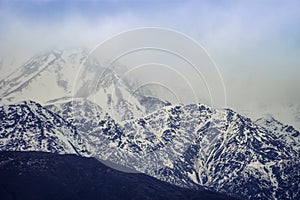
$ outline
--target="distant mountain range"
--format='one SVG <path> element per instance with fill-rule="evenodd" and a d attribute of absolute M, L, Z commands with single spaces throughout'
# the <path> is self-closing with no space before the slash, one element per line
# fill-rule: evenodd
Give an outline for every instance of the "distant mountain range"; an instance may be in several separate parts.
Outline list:
<path fill-rule="evenodd" d="M 125 81 L 119 82 L 118 75 L 111 71 L 100 73 L 97 67 L 100 63 L 86 63 L 84 59 L 85 51 L 73 52 L 54 51 L 49 54 L 43 54 L 33 58 L 14 73 L 0 82 L 1 91 L 0 96 L 2 104 L 0 108 L 0 151 L 34 151 L 49 152 L 61 154 L 77 154 L 83 156 L 89 156 L 115 163 L 120 166 L 144 173 L 177 186 L 195 190 L 207 189 L 246 199 L 300 199 L 300 133 L 291 126 L 285 125 L 271 117 L 258 119 L 254 121 L 230 109 L 215 109 L 203 104 L 173 105 L 166 101 L 139 93 L 130 96 L 130 83 Z M 84 66 L 79 78 L 75 80 L 78 65 Z M 99 73 L 103 75 L 98 81 Z"/>
<path fill-rule="evenodd" d="M 0 107 L 1 123 L 0 142 L 2 151 L 30 151 L 34 150 L 58 153 L 76 153 L 87 156 L 91 155 L 103 160 L 107 159 L 121 165 L 127 166 L 178 186 L 194 189 L 198 189 L 202 186 L 221 192 L 251 199 L 298 199 L 299 189 L 298 185 L 292 186 L 300 181 L 299 143 L 295 142 L 299 139 L 299 132 L 282 124 L 275 132 L 273 126 L 267 124 L 263 127 L 255 124 L 249 118 L 245 118 L 231 110 L 215 110 L 203 105 L 169 106 L 140 119 L 129 121 L 122 125 L 118 124 L 106 114 L 103 118 L 100 108 L 90 102 L 80 101 L 76 105 L 81 105 L 82 110 L 73 107 L 74 114 L 68 110 L 71 103 L 66 103 L 60 106 L 61 111 L 54 114 L 51 110 L 31 101 L 15 105 L 5 106 Z M 98 113 L 99 119 L 93 117 Z"/>

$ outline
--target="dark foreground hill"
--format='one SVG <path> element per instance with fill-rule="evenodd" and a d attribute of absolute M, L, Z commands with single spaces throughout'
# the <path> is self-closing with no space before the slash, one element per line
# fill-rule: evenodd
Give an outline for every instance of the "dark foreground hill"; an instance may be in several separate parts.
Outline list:
<path fill-rule="evenodd" d="M 80 157 L 75 155 L 62 155 L 40 152 L 0 152 L 0 199 L 5 200 L 16 199 L 29 200 L 38 199 L 49 199 L 65 200 L 70 199 L 74 200 L 81 199 L 89 200 L 90 199 L 117 199 L 170 199 L 174 200 L 178 199 L 221 200 L 227 200 L 234 199 L 224 195 L 204 190 L 202 191 L 194 191 L 181 188 L 158 180 L 149 176 L 142 174 L 121 172 L 108 167 L 97 160 L 93 158 Z"/>

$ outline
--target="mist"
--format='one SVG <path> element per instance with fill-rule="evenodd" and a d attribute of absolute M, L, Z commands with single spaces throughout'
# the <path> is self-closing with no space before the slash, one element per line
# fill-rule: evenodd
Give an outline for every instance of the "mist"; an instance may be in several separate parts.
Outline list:
<path fill-rule="evenodd" d="M 262 114 L 261 110 L 267 112 L 279 106 L 300 106 L 300 95 L 299 91 L 300 81 L 299 77 L 300 71 L 300 3 L 296 1 L 214 1 L 154 1 L 151 5 L 146 1 L 66 1 L 62 4 L 58 1 L 44 0 L 46 1 L 1 1 L 0 6 L 0 57 L 2 61 L 1 72 L 1 78 L 35 54 L 52 48 L 63 49 L 84 47 L 91 50 L 100 43 L 118 33 L 141 27 L 159 27 L 173 29 L 191 37 L 204 47 L 217 65 L 222 75 L 225 84 L 227 96 L 227 106 L 242 112 L 249 113 L 255 118 Z"/>

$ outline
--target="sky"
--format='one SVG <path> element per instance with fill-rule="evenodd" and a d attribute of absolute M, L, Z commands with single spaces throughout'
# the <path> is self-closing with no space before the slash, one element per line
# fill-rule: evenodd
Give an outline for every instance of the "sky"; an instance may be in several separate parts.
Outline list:
<path fill-rule="evenodd" d="M 0 0 L 0 58 L 4 59 L 13 56 L 17 57 L 22 61 L 38 52 L 51 48 L 70 48 L 81 46 L 92 48 L 106 39 L 120 32 L 142 27 L 159 27 L 172 29 L 180 32 L 194 39 L 205 48 L 219 68 L 225 83 L 228 101 L 228 106 L 240 110 L 259 109 L 269 107 L 276 107 L 280 105 L 300 105 L 300 94 L 299 90 L 300 82 L 300 1 L 289 0 L 285 1 L 277 0 L 252 1 L 218 0 L 209 1 L 159 0 L 150 1 L 142 0 L 77 0 L 73 1 L 69 0 L 62 1 L 54 0 Z"/>

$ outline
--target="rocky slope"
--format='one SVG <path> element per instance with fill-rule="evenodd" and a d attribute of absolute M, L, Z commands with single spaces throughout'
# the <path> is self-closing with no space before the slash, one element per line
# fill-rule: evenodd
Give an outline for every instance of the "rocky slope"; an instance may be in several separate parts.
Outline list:
<path fill-rule="evenodd" d="M 271 126 L 267 127 L 260 125 L 259 121 L 254 123 L 248 118 L 242 116 L 231 110 L 216 110 L 202 104 L 196 104 L 180 106 L 168 106 L 143 118 L 128 121 L 120 125 L 107 115 L 101 113 L 101 108 L 95 109 L 95 105 L 80 100 L 82 110 L 77 106 L 74 110 L 75 114 L 62 111 L 58 112 L 82 129 L 82 133 L 89 133 L 91 144 L 96 147 L 95 156 L 102 159 L 109 159 L 114 162 L 131 167 L 158 178 L 183 187 L 195 188 L 199 185 L 251 199 L 297 199 L 299 195 L 299 185 L 291 183 L 299 183 L 299 151 L 291 142 L 297 143 L 297 131 L 288 126 L 284 126 L 276 131 Z M 85 129 L 80 124 L 80 120 L 86 120 L 89 128 Z M 60 106 L 60 110 L 69 110 L 71 103 Z"/>
<path fill-rule="evenodd" d="M 78 134 L 76 128 L 59 116 L 50 111 L 39 104 L 32 101 L 26 101 L 19 104 L 0 107 L 0 151 L 41 151 L 57 153 L 74 153 L 86 155 L 88 154 L 88 152 L 85 140 L 82 136 Z"/>
<path fill-rule="evenodd" d="M 269 131 L 273 132 L 276 135 L 285 140 L 292 146 L 297 150 L 300 151 L 300 134 L 293 126 L 285 125 L 277 120 L 270 116 L 262 118 L 261 118 L 255 121 L 255 123 L 265 128 Z"/>
<path fill-rule="evenodd" d="M 120 80 L 119 75 L 112 69 L 105 69 L 97 62 L 90 59 L 86 61 L 87 53 L 81 50 L 74 51 L 51 51 L 34 57 L 13 73 L 0 81 L 0 99 L 1 103 L 0 112 L 0 151 L 42 151 L 60 153 L 75 153 L 83 155 L 92 155 L 99 159 L 108 160 L 121 165 L 126 166 L 168 182 L 183 187 L 197 189 L 204 187 L 249 199 L 300 199 L 300 151 L 300 133 L 292 127 L 284 124 L 272 118 L 264 118 L 254 121 L 229 109 L 217 110 L 203 104 L 179 105 L 172 105 L 160 99 L 138 93 L 133 96 L 130 89 L 130 84 L 124 80 Z M 32 99 L 42 104 L 27 100 Z"/>

